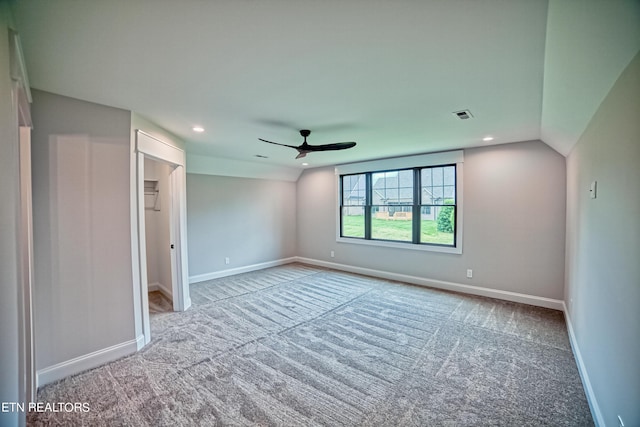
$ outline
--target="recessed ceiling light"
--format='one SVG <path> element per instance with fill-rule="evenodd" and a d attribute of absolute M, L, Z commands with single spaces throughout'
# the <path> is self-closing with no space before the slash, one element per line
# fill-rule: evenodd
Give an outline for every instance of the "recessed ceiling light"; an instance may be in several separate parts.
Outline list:
<path fill-rule="evenodd" d="M 198 133 L 204 132 L 204 128 L 199 126 L 195 126 L 191 129 L 195 132 L 199 132 Z"/>
<path fill-rule="evenodd" d="M 305 162 L 301 164 L 304 166 L 308 166 L 309 164 Z"/>
<path fill-rule="evenodd" d="M 494 138 L 490 136 L 486 136 L 488 137 L 484 137 L 482 140 L 486 142 L 494 140 Z"/>

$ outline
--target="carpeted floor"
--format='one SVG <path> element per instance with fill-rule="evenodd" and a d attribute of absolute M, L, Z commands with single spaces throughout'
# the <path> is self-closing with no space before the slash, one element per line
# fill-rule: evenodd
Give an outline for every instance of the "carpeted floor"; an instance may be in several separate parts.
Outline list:
<path fill-rule="evenodd" d="M 192 309 L 182 313 L 156 311 L 152 316 L 152 342 L 137 354 L 44 387 L 38 394 L 38 401 L 59 402 L 89 402 L 91 410 L 86 413 L 50 413 L 29 415 L 29 425 L 154 426 L 409 426 L 590 426 L 593 422 L 570 347 L 562 312 L 485 298 L 450 293 L 297 264 L 283 266 L 197 284 L 191 286 Z"/>

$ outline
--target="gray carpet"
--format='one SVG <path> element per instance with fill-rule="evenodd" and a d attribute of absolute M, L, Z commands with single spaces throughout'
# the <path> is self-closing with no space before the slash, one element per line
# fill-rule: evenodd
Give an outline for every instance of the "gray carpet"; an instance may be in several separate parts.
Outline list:
<path fill-rule="evenodd" d="M 164 312 L 157 308 L 152 316 L 152 342 L 137 354 L 44 387 L 37 396 L 41 402 L 89 402 L 92 411 L 86 413 L 52 413 L 29 415 L 29 425 L 182 426 L 529 426 L 585 426 L 594 425 L 570 347 L 562 312 L 485 298 L 450 293 L 297 264 L 289 265 L 191 285 L 192 309 L 183 313 Z"/>

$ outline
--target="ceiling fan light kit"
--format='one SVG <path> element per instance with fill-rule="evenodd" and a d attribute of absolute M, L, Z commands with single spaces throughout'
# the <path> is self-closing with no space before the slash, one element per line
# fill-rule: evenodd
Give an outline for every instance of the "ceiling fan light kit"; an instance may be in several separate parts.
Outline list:
<path fill-rule="evenodd" d="M 300 146 L 294 146 L 270 141 L 260 138 L 258 139 L 261 141 L 276 145 L 279 145 L 295 149 L 299 152 L 295 159 L 303 158 L 309 153 L 321 151 L 331 151 L 347 149 L 354 147 L 357 142 L 342 142 L 317 145 L 312 145 L 307 143 L 307 137 L 310 135 L 311 131 L 307 129 L 303 129 L 299 131 L 304 140 Z"/>

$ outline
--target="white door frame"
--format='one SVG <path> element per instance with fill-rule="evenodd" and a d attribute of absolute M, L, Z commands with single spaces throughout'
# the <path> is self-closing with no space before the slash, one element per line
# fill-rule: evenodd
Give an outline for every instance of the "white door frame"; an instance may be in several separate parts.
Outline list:
<path fill-rule="evenodd" d="M 19 133 L 20 181 L 20 238 L 19 243 L 20 247 L 19 256 L 20 262 L 21 300 L 19 305 L 20 313 L 20 348 L 21 376 L 20 380 L 21 394 L 29 402 L 35 402 L 37 389 L 35 362 L 35 346 L 32 297 L 33 271 L 33 235 L 32 202 L 31 159 L 31 127 L 20 126 Z"/>
<path fill-rule="evenodd" d="M 171 204 L 170 219 L 171 253 L 173 305 L 174 311 L 183 311 L 189 308 L 191 304 L 189 292 L 188 271 L 188 258 L 186 234 L 186 197 L 185 152 L 180 149 L 142 131 L 137 128 L 135 136 L 135 149 L 133 153 L 132 170 L 132 180 L 135 184 L 131 200 L 136 205 L 131 209 L 135 212 L 132 230 L 132 259 L 134 267 L 134 309 L 135 327 L 139 349 L 151 341 L 148 301 L 148 290 L 146 256 L 146 240 L 144 198 L 144 158 L 147 157 L 171 164 L 173 169 L 169 177 Z"/>
<path fill-rule="evenodd" d="M 19 368 L 19 396 L 26 402 L 36 401 L 37 385 L 35 363 L 35 337 L 33 315 L 33 241 L 32 196 L 31 163 L 31 129 L 32 125 L 30 105 L 32 101 L 29 82 L 19 34 L 14 29 L 9 29 L 10 43 L 10 73 L 12 81 L 12 93 L 13 111 L 18 139 L 17 143 L 19 166 L 19 221 L 17 225 L 18 233 L 18 254 L 19 266 L 18 270 L 19 290 L 18 310 L 19 314 L 18 346 Z M 26 417 L 22 415 L 19 419 L 20 426 L 26 425 Z"/>
<path fill-rule="evenodd" d="M 191 302 L 189 290 L 188 265 L 188 256 L 186 238 L 186 187 L 185 166 L 176 166 L 169 175 L 170 192 L 170 201 L 171 205 L 170 210 L 170 239 L 173 246 L 171 258 L 172 285 L 173 307 L 174 311 L 184 311 L 191 306 Z"/>

